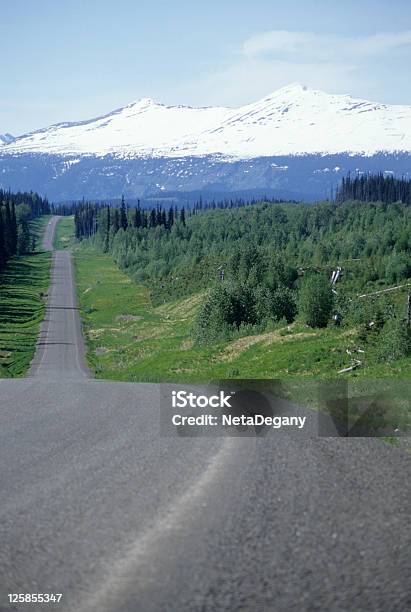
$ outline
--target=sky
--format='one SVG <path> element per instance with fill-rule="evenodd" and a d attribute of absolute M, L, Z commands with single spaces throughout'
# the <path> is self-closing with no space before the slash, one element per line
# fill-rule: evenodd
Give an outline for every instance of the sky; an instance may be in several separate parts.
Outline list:
<path fill-rule="evenodd" d="M 255 101 L 292 82 L 333 93 L 340 93 L 386 103 L 411 105 L 411 0 L 326 0 L 174 0 L 162 1 L 150 0 L 0 0 L 0 134 L 7 132 L 18 135 L 61 121 L 75 121 L 101 115 L 143 97 L 149 97 L 166 104 L 211 105 L 238 106 Z"/>

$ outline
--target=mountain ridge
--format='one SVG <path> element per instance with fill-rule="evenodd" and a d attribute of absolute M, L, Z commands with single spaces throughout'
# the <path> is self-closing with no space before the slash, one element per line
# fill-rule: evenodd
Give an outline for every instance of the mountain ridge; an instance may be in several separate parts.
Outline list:
<path fill-rule="evenodd" d="M 183 105 L 166 105 L 149 98 L 143 98 L 104 115 L 76 122 L 62 122 L 16 137 L 12 141 L 0 143 L 0 154 L 16 155 L 25 153 L 100 157 L 111 155 L 121 158 L 215 156 L 228 161 L 286 155 L 328 155 L 345 153 L 369 156 L 381 153 L 411 152 L 411 106 L 382 104 L 339 94 L 329 94 L 294 83 L 278 90 L 256 102 L 237 108 L 217 106 L 196 107 Z"/>

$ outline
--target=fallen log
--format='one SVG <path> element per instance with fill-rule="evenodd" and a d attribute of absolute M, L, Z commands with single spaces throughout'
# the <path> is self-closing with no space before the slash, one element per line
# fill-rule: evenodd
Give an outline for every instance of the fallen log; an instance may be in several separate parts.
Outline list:
<path fill-rule="evenodd" d="M 339 374 L 345 373 L 354 370 L 360 366 L 362 362 L 358 360 L 355 360 L 355 363 L 349 367 L 343 369 L 337 372 Z"/>

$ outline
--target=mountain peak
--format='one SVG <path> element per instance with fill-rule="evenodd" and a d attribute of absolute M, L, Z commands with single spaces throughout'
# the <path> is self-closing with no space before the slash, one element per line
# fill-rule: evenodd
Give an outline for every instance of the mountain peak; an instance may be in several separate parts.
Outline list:
<path fill-rule="evenodd" d="M 284 92 L 291 92 L 289 93 L 297 92 L 299 93 L 303 91 L 313 91 L 308 87 L 298 82 L 293 82 L 277 90 L 277 92 L 283 91 Z"/>
<path fill-rule="evenodd" d="M 287 95 L 292 96 L 304 94 L 305 92 L 310 93 L 315 91 L 307 86 L 297 82 L 293 82 L 276 90 L 266 98 L 273 97 L 277 97 L 281 95 Z"/>
<path fill-rule="evenodd" d="M 147 108 L 153 106 L 159 106 L 159 103 L 158 103 L 153 99 L 149 97 L 143 97 L 129 104 L 128 104 L 126 108 L 140 108 L 142 109 Z"/>
<path fill-rule="evenodd" d="M 370 156 L 382 152 L 411 152 L 411 107 L 377 104 L 345 95 L 336 95 L 309 88 L 299 83 L 291 83 L 262 99 L 239 108 L 172 106 L 159 103 L 151 98 L 142 98 L 107 115 L 77 123 L 59 124 L 7 141 L 5 135 L 1 139 L 1 153 L 33 153 L 61 155 L 102 155 L 113 154 L 119 157 L 180 157 L 214 155 L 238 159 L 290 155 L 351 153 Z"/>

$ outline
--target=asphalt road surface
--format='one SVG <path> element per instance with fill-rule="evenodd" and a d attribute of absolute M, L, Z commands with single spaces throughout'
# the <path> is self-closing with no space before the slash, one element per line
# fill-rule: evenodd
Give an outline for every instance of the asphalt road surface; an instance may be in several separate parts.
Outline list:
<path fill-rule="evenodd" d="M 160 395 L 168 390 L 158 385 L 94 381 L 85 368 L 69 253 L 55 253 L 49 308 L 33 367 L 25 380 L 0 380 L 0 610 L 68 610 L 74 612 L 191 612 L 248 611 L 401 612 L 410 608 L 409 578 L 410 570 L 408 454 L 374 439 L 320 439 L 316 436 L 219 437 L 213 438 L 164 437 L 160 431 Z M 64 593 L 59 604 L 8 604 L 8 593 Z"/>
<path fill-rule="evenodd" d="M 88 377 L 88 371 L 84 363 L 84 349 L 80 319 L 77 307 L 72 258 L 71 251 L 55 251 L 53 255 L 52 274 L 45 317 L 39 335 L 36 354 L 29 371 L 29 375 L 49 379 L 83 379 Z M 54 230 L 60 217 L 54 216 L 49 222 L 44 235 L 43 246 L 44 250 L 52 250 Z"/>

